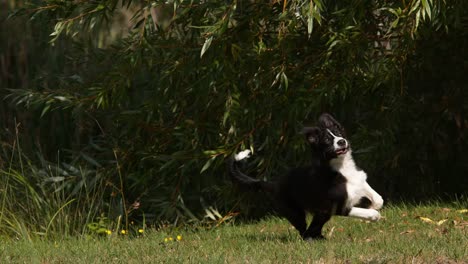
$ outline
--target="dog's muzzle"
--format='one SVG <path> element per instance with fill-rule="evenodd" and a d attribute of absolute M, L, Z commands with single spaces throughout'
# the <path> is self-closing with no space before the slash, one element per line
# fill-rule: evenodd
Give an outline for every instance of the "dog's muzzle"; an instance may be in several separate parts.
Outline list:
<path fill-rule="evenodd" d="M 343 138 L 337 140 L 334 147 L 335 147 L 335 153 L 338 155 L 342 155 L 347 153 L 349 149 L 349 146 L 347 141 Z"/>
<path fill-rule="evenodd" d="M 337 155 L 341 155 L 346 154 L 349 148 L 349 145 L 346 139 L 342 138 L 344 137 L 337 136 L 334 134 L 328 129 L 327 128 L 328 133 L 332 136 L 333 136 L 333 145 L 335 152 Z"/>
<path fill-rule="evenodd" d="M 347 153 L 348 152 L 348 148 L 346 147 L 347 148 L 342 148 L 335 150 L 335 153 L 338 155 L 343 155 Z"/>

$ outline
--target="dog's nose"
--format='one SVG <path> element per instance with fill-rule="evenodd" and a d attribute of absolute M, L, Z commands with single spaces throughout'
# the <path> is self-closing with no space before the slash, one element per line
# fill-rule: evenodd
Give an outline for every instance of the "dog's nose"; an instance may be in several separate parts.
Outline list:
<path fill-rule="evenodd" d="M 344 139 L 340 139 L 339 141 L 338 139 L 337 145 L 341 147 L 346 146 L 346 140 Z"/>

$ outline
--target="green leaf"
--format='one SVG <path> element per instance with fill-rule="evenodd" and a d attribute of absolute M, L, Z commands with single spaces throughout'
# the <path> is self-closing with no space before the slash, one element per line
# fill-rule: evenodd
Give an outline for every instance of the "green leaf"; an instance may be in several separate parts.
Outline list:
<path fill-rule="evenodd" d="M 83 153 L 81 153 L 81 156 L 87 161 L 93 165 L 97 167 L 102 167 L 102 165 L 94 159 L 87 155 Z"/>
<path fill-rule="evenodd" d="M 96 7 L 95 11 L 99 11 L 104 9 L 105 7 L 105 5 L 104 4 L 100 4 Z"/>
<path fill-rule="evenodd" d="M 47 104 L 43 109 L 40 116 L 41 118 L 47 113 L 51 106 L 51 104 Z"/>
<path fill-rule="evenodd" d="M 223 123 L 222 121 L 223 126 L 225 126 L 228 119 L 230 115 L 230 111 L 225 111 L 224 115 L 223 116 Z"/>
<path fill-rule="evenodd" d="M 426 14 L 427 14 L 428 18 L 431 19 L 431 8 L 429 3 L 428 0 L 422 0 L 422 5 Z"/>
<path fill-rule="evenodd" d="M 399 21 L 399 17 L 397 17 L 391 24 L 391 28 L 396 28 L 398 25 Z"/>
<path fill-rule="evenodd" d="M 308 24 L 307 28 L 309 37 L 310 39 L 310 36 L 313 30 L 314 11 L 314 2 L 311 0 L 310 1 L 309 5 L 308 20 Z"/>
<path fill-rule="evenodd" d="M 411 9 L 409 13 L 410 14 L 416 11 L 421 4 L 421 0 L 419 0 L 414 3 L 413 4 Z"/>
<path fill-rule="evenodd" d="M 200 56 L 201 59 L 202 57 L 206 51 L 207 51 L 210 46 L 213 39 L 213 36 L 211 36 L 206 39 L 201 51 Z"/>
<path fill-rule="evenodd" d="M 288 79 L 287 75 L 283 72 L 281 74 L 281 79 L 284 85 L 286 90 L 288 89 Z"/>
<path fill-rule="evenodd" d="M 308 32 L 309 38 L 313 30 L 313 18 L 310 14 L 308 17 Z"/>
<path fill-rule="evenodd" d="M 50 177 L 45 179 L 44 181 L 47 182 L 60 182 L 65 180 L 65 177 L 59 176 L 55 177 Z"/>
<path fill-rule="evenodd" d="M 208 170 L 216 158 L 218 156 L 215 156 L 213 157 L 207 161 L 203 167 L 202 168 L 200 172 L 200 174 L 207 170 L 207 168 Z"/>

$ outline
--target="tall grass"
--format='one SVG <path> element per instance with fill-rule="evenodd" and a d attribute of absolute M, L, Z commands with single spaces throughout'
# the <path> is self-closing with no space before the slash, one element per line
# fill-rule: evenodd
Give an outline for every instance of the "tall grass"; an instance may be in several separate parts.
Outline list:
<path fill-rule="evenodd" d="M 12 146 L 5 146 L 9 151 L 2 152 L 9 154 L 7 166 L 0 167 L 0 235 L 8 236 L 31 241 L 36 237 L 44 237 L 49 238 L 73 236 L 88 232 L 87 225 L 98 217 L 104 207 L 105 183 L 104 178 L 97 171 L 83 167 L 59 162 L 55 164 L 42 160 L 40 168 L 22 154 L 18 136 Z"/>
<path fill-rule="evenodd" d="M 33 236 L 54 237 L 59 237 L 81 234 L 87 231 L 86 228 L 87 224 L 95 219 L 99 214 L 103 199 L 103 193 L 95 190 L 102 188 L 102 181 L 97 185 L 90 188 L 83 187 L 77 195 L 69 194 L 63 189 L 52 189 L 47 187 L 42 175 L 31 172 L 21 172 L 14 170 L 6 171 L 0 170 L 0 188 L 3 192 L 2 197 L 2 205 L 0 213 L 0 234 L 11 236 L 22 239 L 31 240 Z"/>

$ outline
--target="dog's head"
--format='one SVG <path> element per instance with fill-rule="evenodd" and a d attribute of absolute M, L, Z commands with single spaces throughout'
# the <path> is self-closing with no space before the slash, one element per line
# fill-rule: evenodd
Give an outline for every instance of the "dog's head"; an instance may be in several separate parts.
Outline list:
<path fill-rule="evenodd" d="M 307 140 L 313 149 L 321 153 L 323 157 L 330 160 L 341 156 L 346 154 L 350 149 L 350 144 L 346 137 L 345 131 L 339 122 L 334 119 L 330 114 L 325 113 L 320 116 L 318 121 L 318 125 L 314 127 L 306 127 L 303 129 L 303 133 L 306 137 Z"/>

